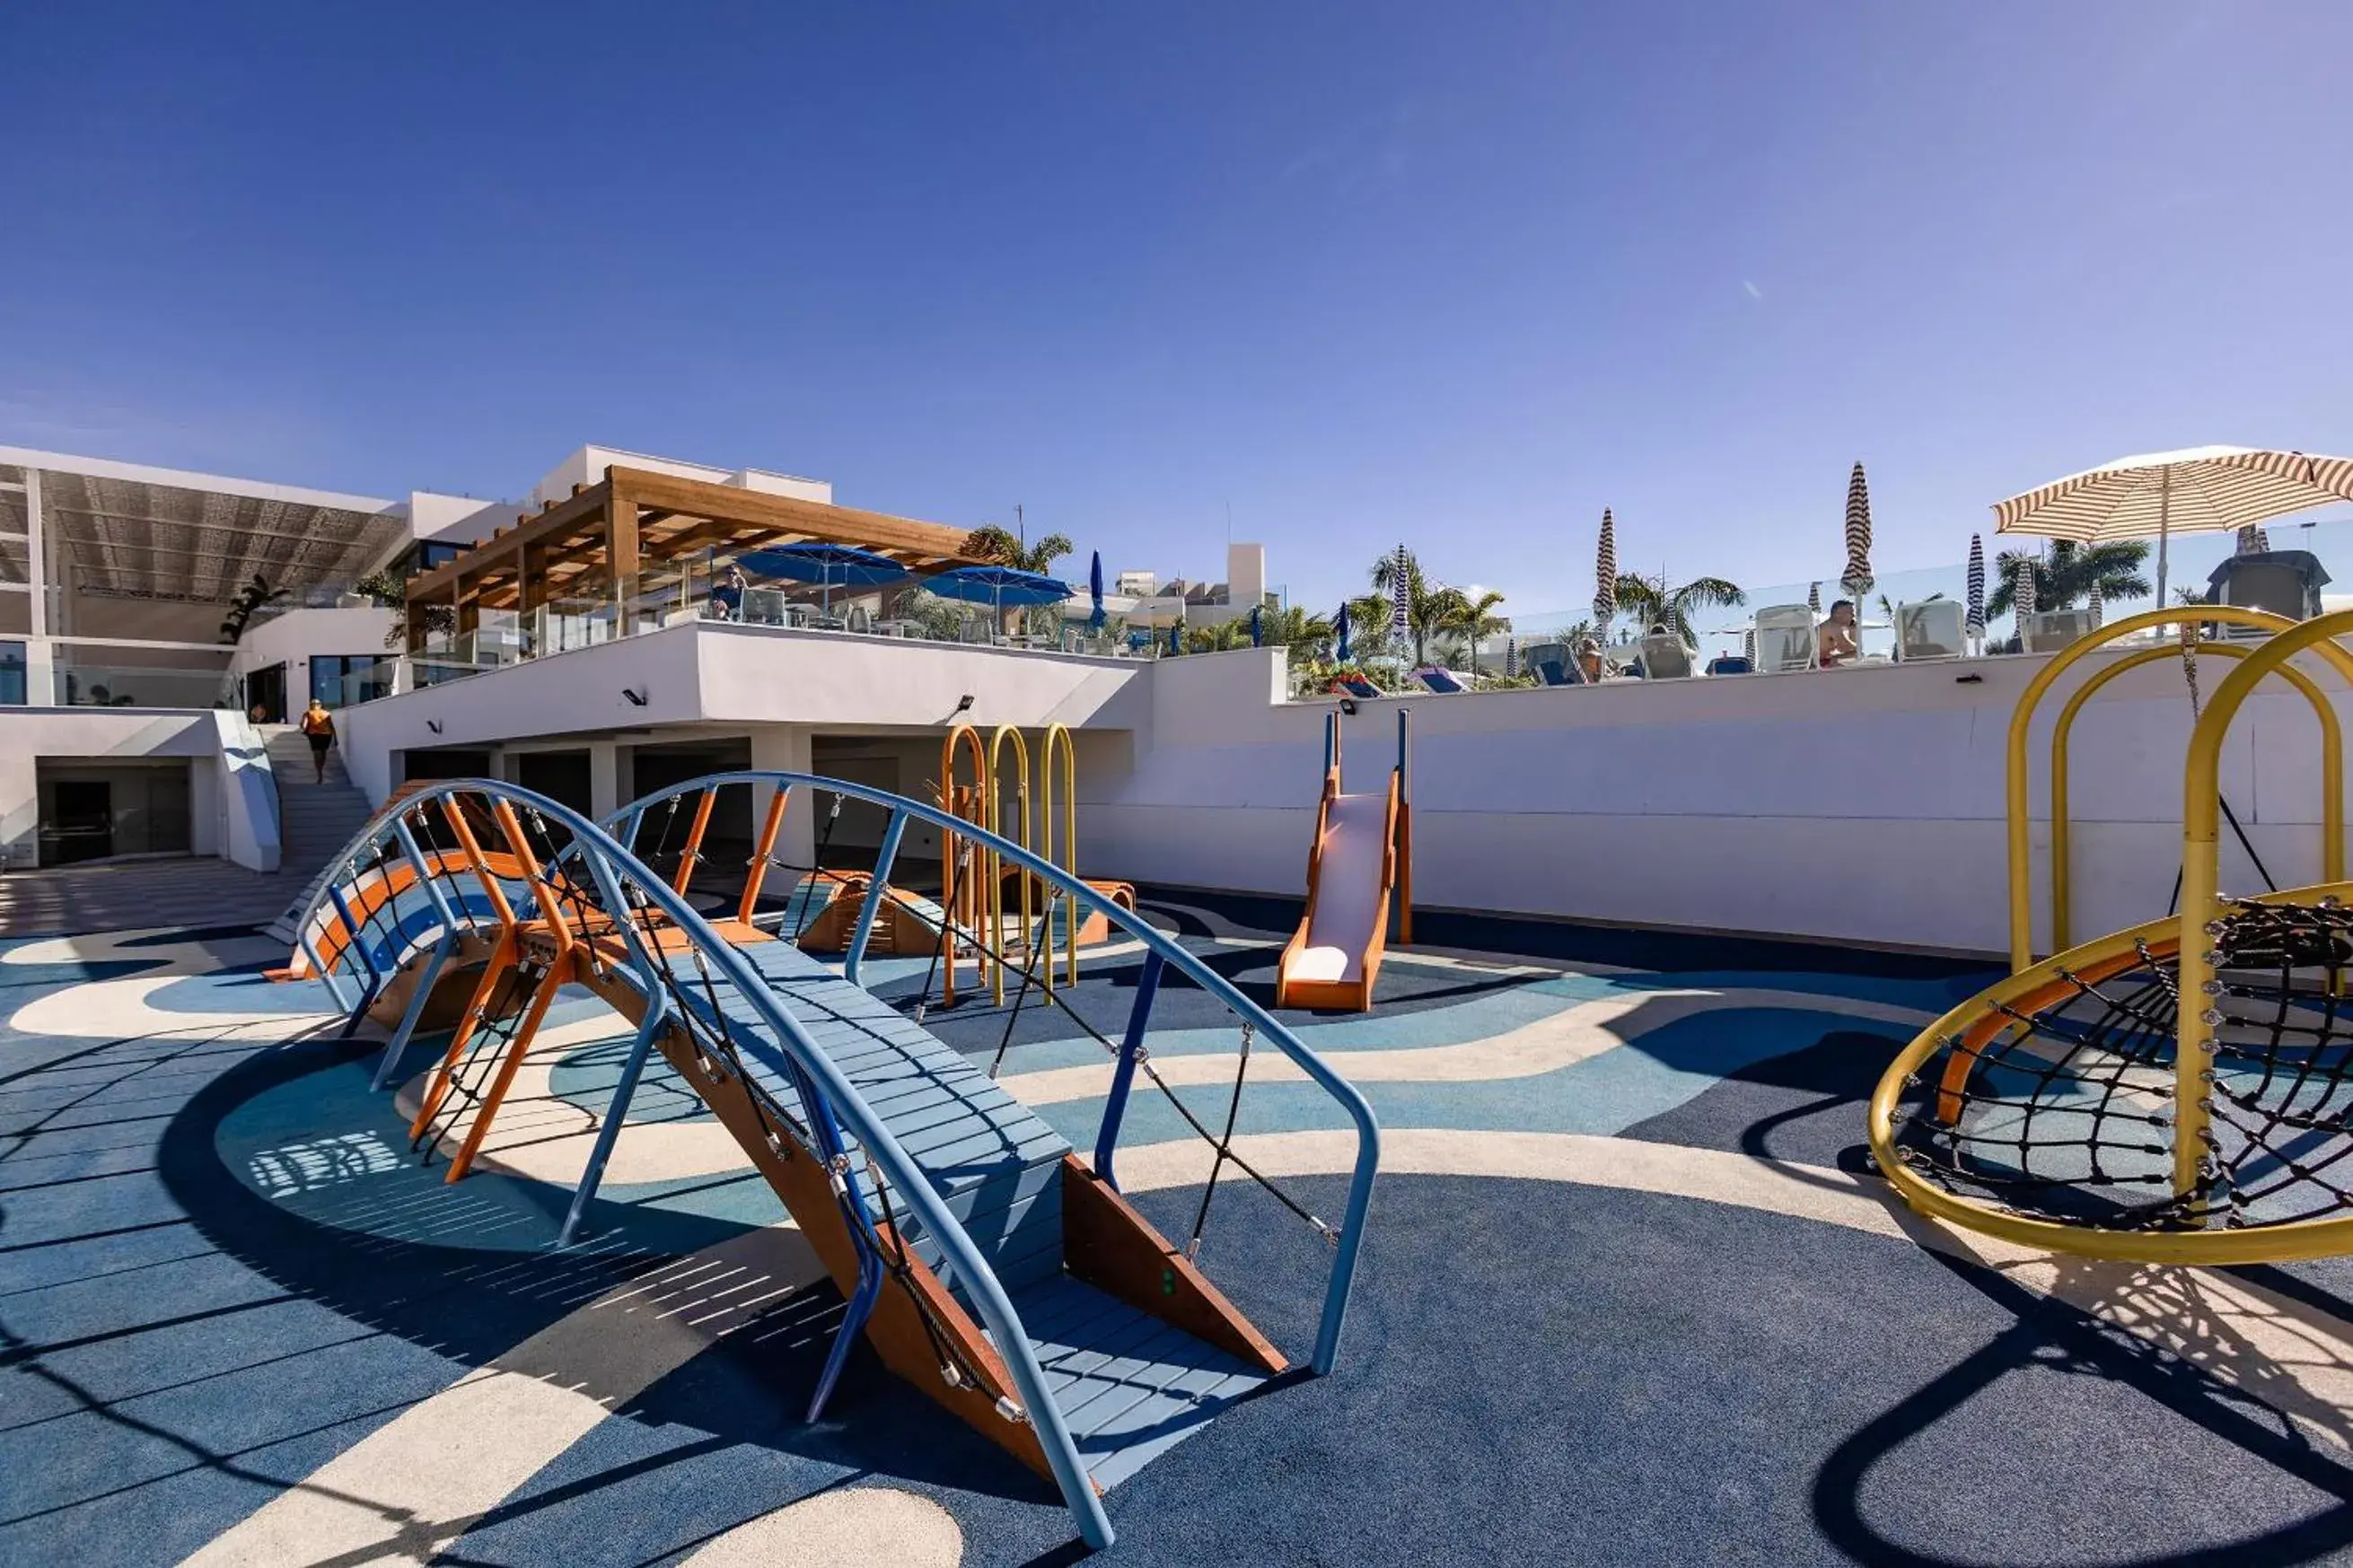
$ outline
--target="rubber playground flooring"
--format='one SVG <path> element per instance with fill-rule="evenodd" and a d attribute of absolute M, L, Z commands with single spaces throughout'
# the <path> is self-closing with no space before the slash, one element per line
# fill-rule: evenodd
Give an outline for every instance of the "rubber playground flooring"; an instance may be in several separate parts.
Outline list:
<path fill-rule="evenodd" d="M 1862 1155 L 1862 1102 L 1895 1047 L 1989 976 L 1972 966 L 1799 946 L 1430 916 L 1384 970 L 1375 1014 L 1289 1018 L 1365 1091 L 1383 1121 L 1385 1156 L 1339 1368 L 1328 1378 L 1280 1380 L 1111 1492 L 1114 1562 L 1142 1563 L 2280 1563 L 2353 1560 L 2353 1272 L 2337 1264 L 2199 1273 L 2052 1260 L 1936 1228 L 1893 1206 Z M 408 1148 L 405 1121 L 432 1037 L 375 1093 L 376 1043 L 340 1039 L 315 988 L 262 982 L 281 953 L 239 927 L 0 942 L 0 1561 L 32 1563 L 1053 1563 L 1084 1556 L 1051 1490 L 860 1352 L 822 1424 L 799 1420 L 842 1305 L 762 1184 L 681 1084 L 657 1069 L 638 1095 L 584 1241 L 550 1246 L 620 1061 L 622 1031 L 586 999 L 561 1004 L 474 1175 L 454 1186 Z M 1199 1237 L 1208 1274 L 1294 1357 L 1310 1344 L 1330 1254 L 1288 1208 L 1229 1169 L 1203 1210 L 1208 1152 L 1156 1089 L 1134 1100 L 1120 1146 L 1123 1180 L 1164 1233 Z M 971 996 L 924 1022 L 1089 1150 L 1110 1078 L 1103 1049 L 1060 1010 Z M 1314 1214 L 1340 1212 L 1347 1150 L 1333 1106 L 1257 1056 L 1239 1105 L 1235 1147 Z M 1205 993 L 1171 986 L 1155 1011 L 1151 1058 L 1198 1119 L 1223 1127 L 1242 1042 Z M 1280 903 L 1147 894 L 1145 911 L 1263 1001 L 1293 911 Z M 1088 956 L 1071 1007 L 1116 1038 L 1141 961 L 1116 947 Z M 924 963 L 875 961 L 873 988 L 913 1005 Z"/>

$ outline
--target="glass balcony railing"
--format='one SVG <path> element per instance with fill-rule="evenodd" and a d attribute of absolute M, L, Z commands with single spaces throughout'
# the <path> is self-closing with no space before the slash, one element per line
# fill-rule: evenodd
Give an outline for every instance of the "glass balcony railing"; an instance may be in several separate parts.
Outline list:
<path fill-rule="evenodd" d="M 228 679 L 223 672 L 195 669 L 116 666 L 70 665 L 53 668 L 54 699 L 58 706 L 159 709 L 209 709 L 228 704 L 230 698 Z"/>

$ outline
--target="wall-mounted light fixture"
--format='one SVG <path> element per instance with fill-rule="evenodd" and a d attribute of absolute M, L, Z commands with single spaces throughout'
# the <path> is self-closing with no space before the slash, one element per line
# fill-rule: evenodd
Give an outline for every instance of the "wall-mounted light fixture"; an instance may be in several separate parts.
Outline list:
<path fill-rule="evenodd" d="M 442 733 L 443 728 L 441 721 L 428 719 L 426 722 L 429 731 L 437 736 Z"/>
<path fill-rule="evenodd" d="M 647 705 L 648 696 L 647 691 L 628 689 L 624 687 L 620 694 L 633 706 L 641 708 Z"/>
<path fill-rule="evenodd" d="M 1347 716 L 1355 716 L 1358 711 L 1358 705 L 1355 699 L 1344 696 L 1340 700 L 1339 707 L 1342 713 Z"/>

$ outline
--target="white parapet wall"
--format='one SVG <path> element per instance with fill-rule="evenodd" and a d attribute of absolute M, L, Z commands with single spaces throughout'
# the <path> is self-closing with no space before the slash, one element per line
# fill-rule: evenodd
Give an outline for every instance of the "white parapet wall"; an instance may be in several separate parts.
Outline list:
<path fill-rule="evenodd" d="M 1418 900 L 1433 907 L 1988 954 L 2007 949 L 2003 746 L 2014 703 L 2043 660 L 2018 658 L 1803 673 L 1366 701 L 1345 725 L 1348 788 L 1385 788 L 1400 706 L 1411 710 Z M 575 739 L 612 768 L 611 748 L 733 736 L 767 759 L 872 738 L 845 766 L 888 769 L 906 793 L 928 794 L 938 737 L 956 719 L 1030 731 L 1060 721 L 1079 731 L 1082 861 L 1089 875 L 1292 897 L 1303 895 L 1329 701 L 1289 702 L 1281 648 L 1147 661 L 1101 659 L 696 622 L 361 706 L 341 721 L 353 776 L 380 803 L 402 751 Z M 2192 715 L 2178 660 L 2131 670 L 2082 714 L 2073 742 L 2076 939 L 2165 912 L 2179 862 L 2182 758 Z M 2318 874 L 2317 730 L 2300 697 L 2262 696 L 2244 709 L 2225 752 L 2225 790 L 2258 855 L 2284 886 Z M 2031 744 L 2038 908 L 2046 908 L 2048 737 L 2060 697 L 2115 655 L 2087 660 L 2044 710 Z M 2237 892 L 2262 886 L 2243 850 L 2225 845 L 2223 884 Z"/>
<path fill-rule="evenodd" d="M 2003 659 L 1363 702 L 1345 724 L 1346 788 L 1382 789 L 1396 750 L 1396 710 L 1411 709 L 1416 893 L 1429 906 L 1986 953 L 2007 949 L 2004 747 L 2013 705 L 2042 658 Z M 1089 872 L 1184 885 L 1301 896 L 1321 778 L 1324 716 L 1334 704 L 1271 702 L 1279 649 L 1168 659 L 1153 668 L 1151 722 L 1126 773 L 1089 776 L 1081 835 Z M 2084 710 L 2072 744 L 2076 941 L 2165 912 L 2179 862 L 2182 760 L 2192 716 L 2178 661 L 2129 672 Z M 2224 788 L 2257 851 L 2283 886 L 2312 881 L 2319 871 L 2318 729 L 2302 698 L 2263 696 L 2244 709 L 2225 751 Z M 2037 910 L 2047 908 L 2048 734 L 2073 675 L 2045 705 L 2031 742 Z M 2238 845 L 2225 844 L 2223 887 L 2259 891 L 2262 883 Z"/>
<path fill-rule="evenodd" d="M 1010 649 L 694 621 L 617 642 L 597 644 L 349 709 L 338 721 L 348 769 L 372 803 L 380 805 L 393 785 L 396 755 L 422 749 L 500 746 L 522 739 L 625 732 L 638 739 L 781 725 L 833 731 L 931 729 L 959 716 L 990 730 L 1002 723 L 1034 730 L 1053 722 L 1133 729 L 1143 719 L 1148 699 L 1135 689 L 1153 668 L 1149 662 L 1044 655 Z"/>

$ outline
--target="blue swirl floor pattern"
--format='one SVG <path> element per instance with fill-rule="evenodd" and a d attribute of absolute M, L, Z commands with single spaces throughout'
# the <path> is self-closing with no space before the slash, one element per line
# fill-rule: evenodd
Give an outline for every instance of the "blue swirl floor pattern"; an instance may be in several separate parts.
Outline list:
<path fill-rule="evenodd" d="M 2253 1271 L 2236 1280 L 2128 1279 L 1977 1257 L 1892 1215 L 1860 1158 L 1862 1101 L 1891 1051 L 1987 975 L 1965 964 L 1436 917 L 1428 951 L 1393 953 L 1374 1015 L 1286 1019 L 1366 1090 L 1390 1141 L 1340 1369 L 1326 1379 L 1279 1381 L 1112 1493 L 1118 1563 L 2306 1563 L 2353 1555 L 2353 1423 L 2329 1356 L 2276 1362 L 2260 1324 L 2224 1357 L 2197 1339 L 2252 1300 L 2295 1319 L 2306 1346 L 2353 1345 L 2341 1266 Z M 443 1042 L 422 1038 L 379 1093 L 375 1039 L 343 1040 L 319 988 L 267 984 L 268 943 L 216 929 L 0 943 L 0 1561 L 32 1563 L 1051 1563 L 1082 1556 L 1051 1493 L 860 1352 L 825 1423 L 798 1421 L 841 1306 L 772 1198 L 690 1093 L 659 1067 L 641 1089 L 582 1245 L 549 1246 L 619 1068 L 624 1031 L 586 995 L 565 997 L 478 1173 L 453 1186 L 406 1135 L 417 1075 Z M 1103 1048 L 1134 995 L 1136 954 L 1098 953 L 1060 1006 L 926 1005 L 925 1023 L 1087 1148 L 1103 1113 Z M 1328 1252 L 1271 1194 L 1228 1178 L 1202 1234 L 1201 1263 L 1247 1313 L 1296 1355 L 1312 1336 Z M 1342 1181 L 1315 1162 L 1334 1108 L 1259 1053 L 1236 1125 L 1314 1213 L 1339 1212 Z M 1223 1119 L 1240 1034 L 1207 993 L 1172 985 L 1155 1012 L 1151 1057 L 1198 1118 Z M 1146 907 L 1245 992 L 1270 1003 L 1281 906 L 1187 896 Z M 1155 1089 L 1135 1100 L 1121 1146 L 1140 1171 L 1192 1135 Z M 1193 1232 L 1204 1194 L 1183 1172 L 1135 1184 L 1138 1205 L 1172 1237 Z M 878 962 L 874 987 L 913 1010 L 924 965 Z"/>

